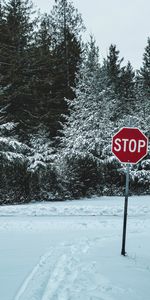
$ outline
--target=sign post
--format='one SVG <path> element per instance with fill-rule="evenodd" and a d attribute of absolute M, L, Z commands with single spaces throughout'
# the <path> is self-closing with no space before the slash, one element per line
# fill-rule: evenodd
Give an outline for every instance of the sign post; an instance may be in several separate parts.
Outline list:
<path fill-rule="evenodd" d="M 124 255 L 124 257 L 126 253 L 125 249 L 126 237 L 127 219 L 127 215 L 128 205 L 129 187 L 129 164 L 127 164 L 126 173 L 126 184 L 125 195 L 124 210 L 123 228 L 122 244 L 121 255 Z"/>
<path fill-rule="evenodd" d="M 148 138 L 137 128 L 136 128 L 125 127 L 121 129 L 113 136 L 112 141 L 112 150 L 113 154 L 117 157 L 120 162 L 125 163 L 127 164 L 126 173 L 126 182 L 125 195 L 124 212 L 123 229 L 122 244 L 121 255 L 126 255 L 125 247 L 126 241 L 127 216 L 128 207 L 129 185 L 129 164 L 135 164 L 141 160 L 141 159 L 147 155 L 148 149 Z"/>

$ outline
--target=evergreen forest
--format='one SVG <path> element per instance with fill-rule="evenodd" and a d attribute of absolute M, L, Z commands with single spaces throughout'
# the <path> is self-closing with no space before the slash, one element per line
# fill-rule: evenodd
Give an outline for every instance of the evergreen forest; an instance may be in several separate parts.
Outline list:
<path fill-rule="evenodd" d="M 129 125 L 129 119 L 132 126 L 137 127 L 142 130 L 145 135 L 150 139 L 150 37 L 147 37 L 143 51 L 143 58 L 139 70 L 134 70 L 130 62 L 125 64 L 116 45 L 111 43 L 107 56 L 101 62 L 99 50 L 93 36 L 89 36 L 89 41 L 85 43 L 81 35 L 86 30 L 81 15 L 70 0 L 56 0 L 50 13 L 40 14 L 34 8 L 33 3 L 29 0 L 9 0 L 0 2 L 0 204 L 11 204 L 29 202 L 35 200 L 56 200 L 75 199 L 97 195 L 123 195 L 125 188 L 125 166 L 118 161 L 111 152 L 111 146 L 112 136 L 121 128 Z M 150 194 L 150 150 L 147 156 L 137 164 L 130 166 L 130 194 Z"/>

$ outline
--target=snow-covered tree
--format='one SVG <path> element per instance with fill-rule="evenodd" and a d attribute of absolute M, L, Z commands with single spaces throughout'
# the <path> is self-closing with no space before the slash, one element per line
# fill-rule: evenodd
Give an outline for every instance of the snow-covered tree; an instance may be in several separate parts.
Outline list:
<path fill-rule="evenodd" d="M 26 144 L 19 142 L 17 136 L 14 134 L 17 124 L 16 124 L 12 122 L 8 122 L 1 125 L 0 126 L 0 153 L 3 164 L 9 165 L 9 162 L 11 165 L 11 163 L 15 164 L 16 162 L 22 164 L 25 162 L 27 153 L 29 153 L 29 149 L 30 149 Z"/>
<path fill-rule="evenodd" d="M 67 100 L 69 108 L 69 116 L 65 116 L 65 122 L 63 126 L 63 135 L 61 142 L 63 157 L 63 161 L 70 167 L 66 169 L 69 173 L 72 168 L 72 177 L 70 174 L 70 179 L 77 182 L 77 181 L 73 176 L 79 177 L 78 181 L 83 191 L 83 186 L 88 186 L 92 188 L 99 183 L 100 179 L 102 180 L 103 174 L 102 168 L 104 167 L 107 157 L 107 149 L 108 147 L 110 152 L 112 127 L 111 116 L 111 112 L 113 108 L 113 93 L 107 85 L 107 77 L 102 67 L 100 67 L 98 49 L 95 45 L 95 40 L 92 38 L 87 48 L 85 57 L 80 67 L 80 71 L 77 77 L 77 85 L 75 89 L 76 98 L 72 101 Z M 64 169 L 67 168 L 63 166 Z M 99 174 L 100 168 L 101 172 Z"/>
<path fill-rule="evenodd" d="M 1 173 L 1 197 L 2 201 L 13 203 L 17 201 L 21 202 L 26 201 L 33 199 L 51 199 L 55 196 L 56 192 L 56 170 L 55 163 L 56 157 L 55 150 L 47 132 L 46 128 L 40 128 L 36 134 L 30 136 L 30 141 L 27 145 L 18 141 L 18 137 L 14 135 L 16 124 L 12 123 L 7 123 L 0 126 L 0 155 L 1 161 L 0 165 Z"/>
<path fill-rule="evenodd" d="M 54 197 L 56 187 L 55 178 L 55 162 L 56 158 L 55 149 L 49 135 L 48 131 L 46 127 L 42 126 L 37 132 L 36 134 L 30 136 L 29 147 L 30 145 L 30 152 L 27 158 L 27 173 L 30 174 L 31 179 L 30 188 L 30 196 L 42 199 L 48 199 Z"/>
<path fill-rule="evenodd" d="M 149 185 L 150 179 L 150 38 L 148 38 L 148 42 L 143 56 L 143 64 L 140 70 L 137 75 L 136 80 L 136 101 L 135 114 L 133 120 L 133 125 L 141 129 L 149 139 L 148 155 L 144 158 L 141 162 L 134 166 L 132 166 L 131 175 L 132 185 L 135 191 L 146 193 L 150 193 L 150 183 Z"/>
<path fill-rule="evenodd" d="M 28 184 L 26 174 L 26 162 L 27 156 L 29 152 L 29 147 L 26 145 L 18 141 L 17 137 L 14 134 L 15 128 L 17 124 L 13 123 L 14 122 L 4 123 L 4 124 L 0 126 L 0 165 L 1 173 L 0 171 L 1 199 L 2 202 L 8 202 L 12 203 L 15 201 L 19 201 L 19 203 L 23 199 L 27 201 L 28 195 Z"/>

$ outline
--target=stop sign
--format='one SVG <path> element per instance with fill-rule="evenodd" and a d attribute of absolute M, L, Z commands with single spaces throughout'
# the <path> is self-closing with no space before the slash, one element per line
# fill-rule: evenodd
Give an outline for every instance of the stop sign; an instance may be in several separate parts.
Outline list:
<path fill-rule="evenodd" d="M 138 162 L 144 157 L 147 155 L 148 149 L 148 138 L 137 128 L 128 128 L 124 127 L 115 134 L 112 139 L 112 151 L 115 156 L 123 163 L 130 163 L 134 164 Z"/>

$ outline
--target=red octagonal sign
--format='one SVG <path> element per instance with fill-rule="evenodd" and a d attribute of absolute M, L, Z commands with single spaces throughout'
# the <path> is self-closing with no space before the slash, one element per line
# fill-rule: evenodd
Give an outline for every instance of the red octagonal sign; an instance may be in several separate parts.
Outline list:
<path fill-rule="evenodd" d="M 115 134 L 112 139 L 112 151 L 117 158 L 123 163 L 128 163 L 135 164 L 141 160 L 141 159 L 147 155 L 148 149 L 148 138 L 137 128 L 128 128 L 124 127 Z"/>

